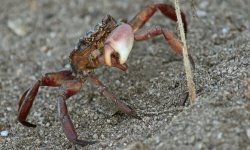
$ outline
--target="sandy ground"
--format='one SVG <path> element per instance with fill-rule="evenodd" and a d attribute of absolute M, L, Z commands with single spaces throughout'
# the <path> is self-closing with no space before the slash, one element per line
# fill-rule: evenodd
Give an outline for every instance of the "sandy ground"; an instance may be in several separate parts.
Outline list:
<path fill-rule="evenodd" d="M 135 108 L 143 120 L 138 120 L 122 114 L 115 114 L 116 111 L 108 101 L 96 91 L 94 87 L 87 81 L 81 93 L 67 101 L 71 117 L 81 139 L 98 140 L 98 144 L 82 148 L 77 146 L 78 149 L 127 149 L 131 150 L 142 149 L 155 149 L 159 150 L 170 149 L 250 149 L 250 43 L 249 0 L 234 1 L 197 0 L 196 9 L 197 15 L 195 18 L 189 3 L 182 3 L 182 7 L 187 16 L 189 24 L 189 31 L 187 35 L 188 48 L 195 61 L 196 67 L 194 74 L 198 97 L 196 103 L 191 107 L 182 108 L 186 95 L 186 86 L 182 58 L 173 53 L 162 37 L 144 42 L 135 43 L 133 50 L 128 60 L 129 70 L 125 73 L 106 67 L 102 67 L 95 72 L 99 78 L 122 100 Z M 0 115 L 0 131 L 8 131 L 8 136 L 0 136 L 0 149 L 37 149 L 41 150 L 58 149 L 73 149 L 63 133 L 58 119 L 56 103 L 57 88 L 41 88 L 28 119 L 30 121 L 37 124 L 37 128 L 31 129 L 23 126 L 16 121 L 18 100 L 24 91 L 38 78 L 45 73 L 60 70 L 68 66 L 68 55 L 80 37 L 84 34 L 103 18 L 107 13 L 116 18 L 130 18 L 151 1 L 138 0 L 135 4 L 134 0 L 121 0 L 113 1 L 109 0 L 101 2 L 84 0 L 80 1 L 40 1 L 35 3 L 28 0 L 22 2 L 15 0 L 2 0 L 0 4 Z M 146 26 L 160 25 L 165 26 L 170 30 L 176 31 L 176 25 L 161 15 L 158 12 Z"/>

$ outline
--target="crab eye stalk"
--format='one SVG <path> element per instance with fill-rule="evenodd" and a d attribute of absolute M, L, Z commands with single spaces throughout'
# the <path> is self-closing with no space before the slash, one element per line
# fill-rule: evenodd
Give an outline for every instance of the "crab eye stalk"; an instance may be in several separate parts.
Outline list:
<path fill-rule="evenodd" d="M 117 29 L 113 30 L 107 39 L 105 43 L 104 50 L 104 56 L 105 64 L 112 66 L 111 59 L 111 55 L 117 53 L 119 57 L 119 62 L 120 64 L 124 64 L 126 62 L 133 45 L 134 39 L 134 34 L 132 29 L 130 25 L 124 23 L 116 28 Z"/>

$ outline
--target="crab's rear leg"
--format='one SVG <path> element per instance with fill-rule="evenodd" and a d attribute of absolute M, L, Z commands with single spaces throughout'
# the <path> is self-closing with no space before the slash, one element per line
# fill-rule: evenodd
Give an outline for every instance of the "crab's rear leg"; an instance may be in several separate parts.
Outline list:
<path fill-rule="evenodd" d="M 177 21 L 177 17 L 175 12 L 175 8 L 173 6 L 166 4 L 159 3 L 155 4 L 151 4 L 147 6 L 143 9 L 132 19 L 128 22 L 132 27 L 134 32 L 138 31 L 154 14 L 157 10 L 160 10 L 161 13 L 167 17 L 173 20 L 173 21 Z M 182 11 L 181 14 L 181 15 L 184 27 L 185 32 L 187 32 L 187 24 L 186 20 L 185 15 Z"/>
<path fill-rule="evenodd" d="M 40 86 L 46 86 L 55 87 L 59 86 L 66 80 L 71 80 L 75 77 L 72 75 L 72 71 L 68 70 L 64 70 L 58 72 L 48 73 L 43 76 L 38 80 L 35 83 L 32 87 L 25 91 L 21 98 L 20 97 L 18 112 L 18 121 L 24 125 L 30 127 L 35 127 L 37 126 L 26 121 L 26 119 L 32 106 L 32 105 L 37 94 Z"/>
<path fill-rule="evenodd" d="M 58 105 L 59 117 L 63 127 L 63 130 L 67 138 L 72 142 L 79 145 L 83 146 L 90 145 L 95 143 L 97 142 L 91 141 L 80 140 L 77 138 L 77 134 L 74 127 L 67 110 L 66 100 L 70 97 L 76 94 L 80 91 L 82 85 L 82 81 L 79 81 L 73 80 L 71 81 L 67 81 L 64 83 L 62 85 L 59 92 Z"/>
<path fill-rule="evenodd" d="M 136 41 L 140 41 L 147 40 L 154 37 L 158 36 L 162 34 L 163 35 L 165 39 L 173 50 L 178 54 L 182 54 L 183 45 L 180 40 L 177 39 L 175 35 L 171 32 L 167 31 L 167 29 L 159 26 L 156 26 L 151 28 L 138 31 L 134 34 L 134 37 Z M 189 58 L 191 63 L 193 67 L 194 69 L 195 67 L 195 65 L 192 57 L 189 54 Z"/>

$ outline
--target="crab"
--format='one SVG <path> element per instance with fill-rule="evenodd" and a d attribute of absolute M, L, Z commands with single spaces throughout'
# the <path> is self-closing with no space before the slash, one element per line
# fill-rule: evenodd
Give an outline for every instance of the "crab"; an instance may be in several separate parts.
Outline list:
<path fill-rule="evenodd" d="M 97 142 L 78 139 L 77 134 L 69 115 L 66 104 L 66 100 L 70 97 L 78 93 L 86 80 L 89 79 L 91 82 L 97 89 L 100 93 L 113 102 L 120 111 L 128 115 L 136 118 L 140 118 L 134 109 L 120 100 L 113 94 L 108 89 L 97 77 L 95 74 L 95 69 L 103 65 L 117 68 L 120 70 L 125 71 L 129 68 L 126 63 L 134 42 L 135 41 L 143 41 L 157 36 L 162 35 L 173 50 L 178 54 L 182 54 L 182 43 L 169 31 L 165 28 L 158 26 L 152 27 L 148 29 L 142 29 L 145 23 L 153 16 L 155 12 L 160 11 L 165 16 L 174 21 L 177 20 L 174 7 L 168 4 L 161 3 L 151 4 L 140 11 L 135 17 L 128 21 L 126 20 L 116 21 L 112 16 L 108 15 L 102 19 L 101 23 L 97 24 L 94 29 L 81 38 L 69 56 L 71 68 L 55 72 L 47 73 L 43 75 L 28 89 L 24 93 L 19 100 L 18 115 L 18 121 L 25 126 L 32 127 L 36 127 L 36 125 L 31 123 L 26 120 L 38 91 L 41 86 L 55 87 L 59 87 L 57 102 L 58 108 L 59 118 L 61 122 L 63 130 L 68 140 L 74 144 L 84 146 L 93 144 Z M 187 25 L 185 15 L 181 11 L 181 15 L 184 25 L 185 32 L 187 32 Z"/>

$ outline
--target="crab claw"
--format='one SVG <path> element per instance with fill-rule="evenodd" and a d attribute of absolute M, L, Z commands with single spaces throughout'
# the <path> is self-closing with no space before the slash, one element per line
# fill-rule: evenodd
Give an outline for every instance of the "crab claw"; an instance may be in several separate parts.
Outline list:
<path fill-rule="evenodd" d="M 119 63 L 119 59 L 116 57 L 112 57 L 111 60 L 112 67 L 118 68 L 119 69 L 123 71 L 126 71 L 128 69 L 128 65 L 126 63 L 122 64 Z M 102 64 L 106 65 L 105 60 L 104 62 L 104 58 L 105 57 L 102 56 L 98 57 L 98 60 L 100 64 Z"/>
<path fill-rule="evenodd" d="M 119 62 L 120 64 L 124 64 L 126 62 L 133 45 L 134 39 L 134 34 L 131 26 L 127 24 L 123 23 L 125 24 L 122 24 L 112 31 L 110 35 L 108 37 L 105 43 L 104 48 L 104 60 L 106 65 L 111 66 L 112 66 L 112 62 L 111 57 L 113 53 L 115 55 L 118 54 Z"/>

